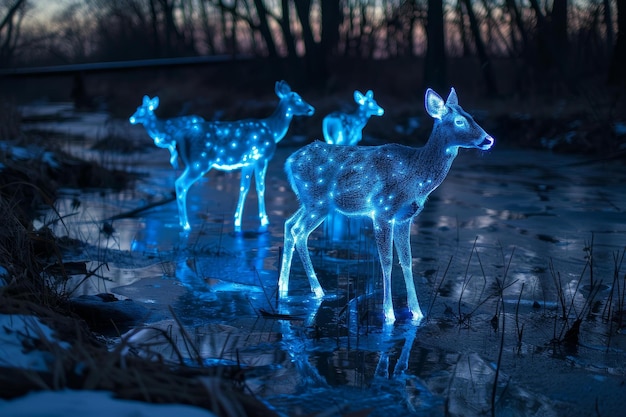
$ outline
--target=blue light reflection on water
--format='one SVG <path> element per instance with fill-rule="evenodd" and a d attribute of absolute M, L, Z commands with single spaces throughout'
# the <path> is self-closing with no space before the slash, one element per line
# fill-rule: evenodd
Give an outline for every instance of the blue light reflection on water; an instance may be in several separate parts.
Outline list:
<path fill-rule="evenodd" d="M 621 185 L 619 172 L 608 178 L 600 191 L 594 179 L 600 176 L 601 167 L 591 167 L 589 177 L 581 177 L 575 165 L 549 169 L 550 154 L 537 153 L 527 156 L 537 161 L 537 167 L 522 167 L 525 176 L 506 162 L 518 158 L 510 153 L 487 157 L 480 154 L 481 161 L 472 161 L 477 155 L 461 155 L 456 167 L 430 200 L 412 228 L 413 254 L 420 298 L 431 292 L 435 284 L 426 272 L 444 267 L 450 257 L 454 257 L 453 270 L 447 275 L 455 287 L 452 294 L 459 295 L 468 258 L 476 276 L 480 276 L 478 259 L 489 276 L 501 273 L 510 253 L 514 251 L 510 274 L 524 284 L 529 297 L 554 298 L 547 267 L 550 259 L 567 282 L 578 278 L 585 265 L 584 248 L 590 241 L 593 232 L 598 274 L 609 275 L 611 252 L 624 247 L 626 228 L 621 211 L 626 202 L 618 189 Z M 147 182 L 132 193 L 81 195 L 84 202 L 78 215 L 68 217 L 65 221 L 75 235 L 101 247 L 129 251 L 138 257 L 147 255 L 179 264 L 192 257 L 201 266 L 197 272 L 205 276 L 218 276 L 225 281 L 244 280 L 246 285 L 262 285 L 272 296 L 278 264 L 278 249 L 282 243 L 282 220 L 297 208 L 280 168 L 290 149 L 280 151 L 268 173 L 269 214 L 276 219 L 266 234 L 250 233 L 236 236 L 226 231 L 233 229 L 228 215 L 234 205 L 231 196 L 238 194 L 238 177 L 229 173 L 211 177 L 211 186 L 202 186 L 190 193 L 190 203 L 201 220 L 201 226 L 185 238 L 180 236 L 174 203 L 169 203 L 144 212 L 137 218 L 112 221 L 115 232 L 109 236 L 101 233 L 102 219 L 142 205 L 142 191 L 152 194 L 160 190 L 153 199 L 167 197 L 172 173 L 167 169 L 153 169 Z M 327 229 L 321 228 L 315 232 L 310 244 L 316 267 L 325 270 L 331 294 L 343 281 L 348 289 L 359 291 L 375 289 L 379 279 L 370 225 L 364 222 L 360 227 L 360 240 L 348 242 L 334 239 Z M 306 281 L 296 261 L 295 266 L 294 289 L 296 294 L 306 289 Z M 74 213 L 71 204 L 73 197 L 59 200 L 57 208 L 61 215 Z M 482 288 L 464 287 L 465 298 L 479 297 L 482 290 Z M 370 276 L 374 284 L 363 285 L 358 275 Z M 253 216 L 247 220 L 251 228 L 255 220 Z M 469 259 L 474 244 L 477 254 Z M 57 232 L 65 229 L 57 223 Z"/>
<path fill-rule="evenodd" d="M 218 322 L 268 335 L 273 332 L 283 334 L 283 344 L 260 344 L 253 356 L 262 356 L 280 369 L 256 381 L 255 388 L 269 396 L 288 394 L 300 399 L 317 372 L 331 387 L 366 388 L 376 379 L 376 369 L 388 354 L 389 373 L 405 351 L 403 341 L 411 339 L 401 313 L 406 306 L 398 304 L 400 324 L 386 340 L 380 333 L 380 278 L 369 226 L 364 224 L 360 242 L 333 240 L 320 227 L 309 243 L 316 268 L 331 297 L 317 308 L 310 304 L 308 283 L 299 262 L 294 263 L 292 284 L 295 294 L 277 308 L 274 300 L 282 232 L 282 221 L 296 209 L 294 198 L 286 185 L 281 165 L 290 148 L 279 151 L 268 173 L 268 213 L 273 220 L 267 234 L 246 233 L 242 236 L 229 233 L 232 196 L 238 194 L 238 176 L 221 174 L 211 178 L 211 187 L 199 184 L 190 192 L 189 200 L 202 225 L 185 237 L 180 236 L 175 203 L 156 207 L 135 218 L 114 221 L 115 234 L 106 238 L 100 231 L 101 220 L 139 205 L 148 192 L 123 193 L 118 196 L 79 196 L 83 201 L 81 214 L 66 218 L 68 226 L 99 247 L 126 250 L 135 258 L 152 257 L 154 263 L 165 264 L 163 275 L 152 278 L 163 282 L 135 292 L 146 278 L 109 290 L 137 299 L 139 293 L 158 304 L 170 303 L 187 327 L 196 328 Z M 521 155 L 504 151 L 488 156 L 460 155 L 448 178 L 434 194 L 412 229 L 412 243 L 417 289 L 426 311 L 451 256 L 453 261 L 430 314 L 443 319 L 446 304 L 455 306 L 460 297 L 468 310 L 482 301 L 497 277 L 501 278 L 514 251 L 508 274 L 509 283 L 517 281 L 504 295 L 513 306 L 524 282 L 523 309 L 530 315 L 532 300 L 552 309 L 557 297 L 548 266 L 551 259 L 566 288 L 573 292 L 585 266 L 585 249 L 593 234 L 597 277 L 606 280 L 611 278 L 612 254 L 626 245 L 626 228 L 621 211 L 626 207 L 626 197 L 620 192 L 626 173 L 617 166 L 601 187 L 595 179 L 603 173 L 600 165 L 584 169 L 592 178 L 581 177 L 579 168 L 562 163 L 560 167 L 550 169 L 550 154 L 526 152 L 524 159 L 534 160 L 538 167 L 515 166 Z M 430 346 L 429 337 L 443 335 L 432 329 L 432 323 L 425 325 L 429 336 L 421 336 L 419 327 L 412 342 L 406 374 L 426 379 L 428 389 L 421 392 L 433 396 L 422 405 L 435 414 L 441 411 L 436 381 L 461 359 L 459 354 Z M 158 197 L 168 196 L 171 172 L 161 168 L 153 170 L 145 190 L 160 190 Z M 306 317 L 289 323 L 259 318 L 258 309 Z M 346 317 L 345 305 L 356 298 L 362 301 L 357 317 Z M 72 212 L 70 198 L 58 202 L 61 216 Z M 244 219 L 244 230 L 255 228 L 256 216 Z M 402 301 L 403 282 L 395 279 L 394 286 Z M 273 402 L 289 407 L 291 398 L 273 398 Z M 577 292 L 574 301 L 578 306 L 585 302 L 583 293 Z M 484 304 L 481 311 L 492 312 L 495 300 Z M 312 384 L 331 398 L 329 388 Z M 269 381 L 281 381 L 274 390 L 268 388 Z M 397 389 L 386 401 L 397 400 Z M 166 298 L 162 288 L 174 288 L 170 293 Z M 294 362 L 293 350 L 302 355 Z M 315 314 L 313 325 L 304 324 Z M 347 390 L 341 394 L 347 399 L 351 394 Z M 370 397 L 381 400 L 378 391 Z M 571 158 L 557 157 L 567 163 Z"/>

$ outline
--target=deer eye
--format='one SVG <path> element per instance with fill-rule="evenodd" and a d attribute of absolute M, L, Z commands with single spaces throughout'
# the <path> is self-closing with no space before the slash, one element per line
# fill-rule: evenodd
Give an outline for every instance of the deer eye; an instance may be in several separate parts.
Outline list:
<path fill-rule="evenodd" d="M 458 117 L 454 120 L 455 125 L 459 127 L 463 127 L 466 126 L 467 123 L 465 119 L 466 118 Z"/>

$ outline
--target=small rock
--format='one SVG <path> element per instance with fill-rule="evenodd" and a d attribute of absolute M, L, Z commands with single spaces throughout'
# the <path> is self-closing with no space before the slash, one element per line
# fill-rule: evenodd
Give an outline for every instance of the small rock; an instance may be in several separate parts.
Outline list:
<path fill-rule="evenodd" d="M 83 295 L 69 300 L 70 306 L 74 312 L 85 320 L 92 330 L 104 333 L 122 333 L 137 325 L 142 324 L 146 321 L 151 314 L 151 311 L 130 299 L 124 300 L 120 300 L 112 294 L 108 293 L 93 295 Z"/>

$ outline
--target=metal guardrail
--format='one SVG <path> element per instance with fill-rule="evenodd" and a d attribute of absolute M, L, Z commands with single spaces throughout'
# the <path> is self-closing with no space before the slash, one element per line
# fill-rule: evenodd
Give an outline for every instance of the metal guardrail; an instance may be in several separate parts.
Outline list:
<path fill-rule="evenodd" d="M 103 62 L 49 66 L 10 68 L 0 69 L 0 76 L 15 76 L 48 75 L 91 72 L 119 70 L 148 68 L 153 67 L 181 66 L 224 63 L 236 61 L 243 61 L 252 59 L 252 56 L 234 55 L 216 55 L 214 56 L 205 56 L 153 59 Z"/>

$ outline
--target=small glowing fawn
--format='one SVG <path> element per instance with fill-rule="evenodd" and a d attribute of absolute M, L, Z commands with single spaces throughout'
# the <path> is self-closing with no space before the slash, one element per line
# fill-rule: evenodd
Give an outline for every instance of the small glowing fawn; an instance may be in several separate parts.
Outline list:
<path fill-rule="evenodd" d="M 188 219 L 186 199 L 189 188 L 212 168 L 225 171 L 241 170 L 240 192 L 234 219 L 234 231 L 240 233 L 243 207 L 254 174 L 258 199 L 259 217 L 262 231 L 266 229 L 269 222 L 266 212 L 264 199 L 265 187 L 265 177 L 269 161 L 274 155 L 277 144 L 286 134 L 293 116 L 312 116 L 315 109 L 292 90 L 286 82 L 280 81 L 275 84 L 275 92 L 280 100 L 276 109 L 270 117 L 263 119 L 248 119 L 239 121 L 209 122 L 205 121 L 188 125 L 176 134 L 175 138 L 178 155 L 185 165 L 184 170 L 175 183 L 180 225 L 186 232 L 191 229 Z"/>
<path fill-rule="evenodd" d="M 151 99 L 147 96 L 143 97 L 142 105 L 138 107 L 136 111 L 129 119 L 131 124 L 143 124 L 149 136 L 153 139 L 156 146 L 160 148 L 164 148 L 170 150 L 170 162 L 174 169 L 178 169 L 178 154 L 176 148 L 177 141 L 184 132 L 194 125 L 206 121 L 198 116 L 186 116 L 163 120 L 157 118 L 154 112 L 158 107 L 159 103 L 159 98 L 155 97 Z"/>
<path fill-rule="evenodd" d="M 308 236 L 327 218 L 328 213 L 334 210 L 349 216 L 371 217 L 383 275 L 383 312 L 386 322 L 395 322 L 391 290 L 391 277 L 393 250 L 395 246 L 406 284 L 408 306 L 415 321 L 423 319 L 413 280 L 410 240 L 411 222 L 422 210 L 429 194 L 439 186 L 445 178 L 460 148 L 490 149 L 495 141 L 459 106 L 456 92 L 452 89 L 446 101 L 429 88 L 425 95 L 425 107 L 429 115 L 434 118 L 434 126 L 426 146 L 415 148 L 396 144 L 368 147 L 331 145 L 318 141 L 299 149 L 287 159 L 285 167 L 289 181 L 300 202 L 300 208 L 285 222 L 284 241 L 284 252 L 278 284 L 280 297 L 287 297 L 291 263 L 294 250 L 298 250 L 313 293 L 318 297 L 324 297 L 324 292 L 315 273 L 307 247 Z"/>
<path fill-rule="evenodd" d="M 382 116 L 384 113 L 384 109 L 378 105 L 373 96 L 373 92 L 370 90 L 364 95 L 358 91 L 354 91 L 354 99 L 358 106 L 355 112 L 349 114 L 338 112 L 334 112 L 327 115 L 323 120 L 323 134 L 326 142 L 330 144 L 341 145 L 356 145 L 362 138 L 362 131 L 371 116 Z"/>

